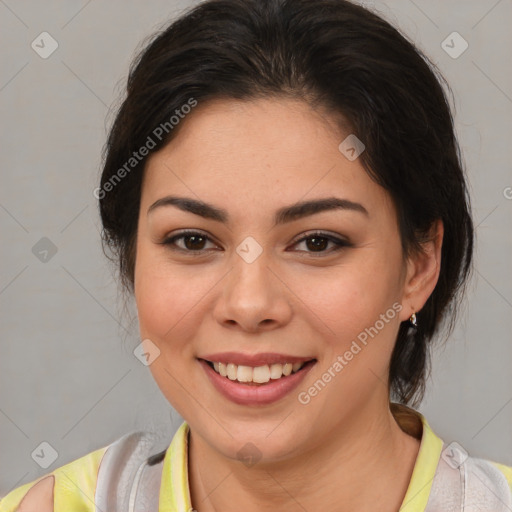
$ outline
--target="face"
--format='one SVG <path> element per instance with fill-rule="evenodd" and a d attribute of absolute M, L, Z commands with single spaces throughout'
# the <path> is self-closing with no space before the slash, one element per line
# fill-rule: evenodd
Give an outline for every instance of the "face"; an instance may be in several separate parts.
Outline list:
<path fill-rule="evenodd" d="M 388 404 L 387 383 L 388 365 L 400 322 L 411 316 L 407 291 L 412 266 L 403 258 L 396 214 L 388 193 L 370 179 L 358 159 L 350 162 L 337 147 L 347 137 L 325 113 L 317 112 L 301 101 L 264 99 L 247 102 L 220 100 L 198 105 L 182 122 L 179 133 L 166 147 L 151 156 L 145 170 L 138 227 L 135 275 L 135 295 L 142 339 L 150 351 L 156 346 L 161 353 L 149 367 L 164 395 L 189 424 L 192 432 L 216 451 L 234 459 L 247 442 L 253 443 L 267 461 L 285 460 L 314 448 L 318 443 L 341 430 L 359 429 L 357 418 L 366 420 Z"/>

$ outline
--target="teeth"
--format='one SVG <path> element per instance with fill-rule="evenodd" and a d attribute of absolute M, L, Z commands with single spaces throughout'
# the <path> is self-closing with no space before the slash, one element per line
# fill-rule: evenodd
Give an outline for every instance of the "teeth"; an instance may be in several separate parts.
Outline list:
<path fill-rule="evenodd" d="M 235 364 L 229 363 L 227 366 L 227 377 L 231 380 L 236 380 L 237 378 L 237 367 Z"/>
<path fill-rule="evenodd" d="M 254 368 L 252 372 L 252 378 L 253 382 L 260 383 L 265 383 L 269 382 L 271 374 L 270 369 L 268 365 L 264 365 L 266 366 L 262 366 Z"/>
<path fill-rule="evenodd" d="M 222 376 L 239 382 L 248 383 L 252 382 L 261 384 L 268 383 L 271 379 L 276 380 L 283 376 L 287 376 L 298 371 L 303 367 L 305 363 L 288 363 L 282 364 L 278 363 L 269 365 L 265 365 L 257 367 L 253 367 L 241 365 L 236 365 L 232 363 L 225 364 L 221 362 L 213 362 L 214 370 Z"/>
<path fill-rule="evenodd" d="M 282 364 L 272 364 L 270 367 L 270 378 L 273 379 L 277 379 L 281 377 L 283 373 L 282 370 L 283 367 Z"/>
<path fill-rule="evenodd" d="M 253 378 L 253 371 L 251 367 L 240 365 L 239 367 L 238 365 L 237 376 L 237 380 L 240 382 L 251 382 Z"/>

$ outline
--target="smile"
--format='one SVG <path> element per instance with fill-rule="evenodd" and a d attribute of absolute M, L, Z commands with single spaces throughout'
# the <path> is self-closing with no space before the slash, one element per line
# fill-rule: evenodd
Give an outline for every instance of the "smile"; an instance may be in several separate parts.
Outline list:
<path fill-rule="evenodd" d="M 218 354 L 213 361 L 207 359 L 197 358 L 210 382 L 219 393 L 229 400 L 239 405 L 254 406 L 261 406 L 270 404 L 284 398 L 292 392 L 303 380 L 316 363 L 317 359 L 298 358 L 283 356 L 267 355 L 249 356 L 243 357 L 239 355 L 224 357 L 224 362 L 219 361 L 222 355 Z M 243 364 L 236 364 L 228 359 L 235 360 Z M 276 359 L 281 361 L 275 363 Z"/>
<path fill-rule="evenodd" d="M 268 383 L 271 379 L 276 380 L 290 375 L 297 372 L 304 366 L 305 362 L 291 363 L 287 363 L 283 364 L 279 363 L 254 367 L 242 365 L 237 365 L 232 363 L 212 362 L 206 361 L 220 375 L 234 381 L 241 383 L 263 384 Z"/>

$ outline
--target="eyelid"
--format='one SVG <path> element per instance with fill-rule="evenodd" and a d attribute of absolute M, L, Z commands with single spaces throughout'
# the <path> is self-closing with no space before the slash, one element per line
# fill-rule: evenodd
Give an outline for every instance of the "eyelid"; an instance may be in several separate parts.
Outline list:
<path fill-rule="evenodd" d="M 298 238 L 293 239 L 292 244 L 295 244 L 311 237 L 316 236 L 320 238 L 325 238 L 334 242 L 338 242 L 342 243 L 347 246 L 351 244 L 346 238 L 340 235 L 336 234 L 332 234 L 326 231 L 320 230 L 312 230 L 304 233 L 298 236 Z"/>

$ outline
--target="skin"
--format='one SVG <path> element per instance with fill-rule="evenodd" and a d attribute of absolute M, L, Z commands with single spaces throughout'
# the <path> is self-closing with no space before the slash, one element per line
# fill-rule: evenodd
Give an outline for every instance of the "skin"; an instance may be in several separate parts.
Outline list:
<path fill-rule="evenodd" d="M 20 503 L 15 512 L 54 512 L 54 497 L 53 492 L 55 480 L 54 475 L 50 475 L 43 478 L 33 486 L 29 490 Z"/>
<path fill-rule="evenodd" d="M 400 323 L 422 308 L 438 279 L 443 230 L 440 221 L 433 226 L 432 241 L 425 244 L 424 251 L 406 260 L 402 253 L 395 209 L 388 193 L 370 179 L 358 159 L 349 162 L 337 148 L 350 132 L 343 132 L 329 114 L 314 110 L 303 101 L 280 98 L 249 101 L 217 100 L 198 105 L 181 123 L 175 139 L 148 159 L 143 183 L 136 250 L 135 295 L 142 339 L 150 339 L 161 353 L 149 367 L 162 393 L 189 424 L 189 479 L 193 507 L 200 512 L 279 509 L 359 512 L 374 509 L 378 502 L 380 511 L 397 511 L 407 491 L 420 442 L 402 431 L 390 413 L 387 386 L 388 365 Z M 235 351 L 250 354 L 273 352 L 316 358 L 317 362 L 296 391 L 270 405 L 248 406 L 235 404 L 216 392 L 196 358 L 212 352 Z M 372 325 L 397 302 L 402 309 L 307 406 L 298 402 L 297 393 L 308 389 L 365 328 Z M 362 204 L 369 214 L 341 209 L 325 211 L 273 227 L 274 211 L 297 202 L 334 196 Z M 152 203 L 169 195 L 199 199 L 227 211 L 230 221 L 226 224 L 166 205 L 147 212 Z M 183 229 L 194 229 L 209 237 L 198 256 L 179 238 L 173 247 L 161 242 Z M 335 252 L 333 242 L 318 252 L 311 243 L 297 241 L 316 229 L 352 243 Z M 264 251 L 253 263 L 246 263 L 235 250 L 248 235 L 254 238 Z M 249 441 L 262 453 L 258 464 L 248 468 L 237 459 L 237 452 Z"/>

